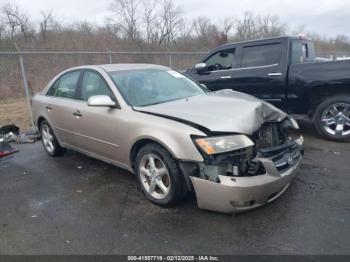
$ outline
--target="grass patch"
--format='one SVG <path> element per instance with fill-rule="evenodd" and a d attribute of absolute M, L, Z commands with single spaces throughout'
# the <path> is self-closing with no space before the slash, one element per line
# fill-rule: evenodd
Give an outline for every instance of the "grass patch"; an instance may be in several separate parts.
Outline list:
<path fill-rule="evenodd" d="M 25 98 L 21 98 L 1 99 L 0 97 L 0 126 L 1 126 L 9 124 L 14 124 L 18 126 L 18 128 L 19 126 L 21 131 L 25 131 L 31 128 L 30 120 L 27 103 Z"/>

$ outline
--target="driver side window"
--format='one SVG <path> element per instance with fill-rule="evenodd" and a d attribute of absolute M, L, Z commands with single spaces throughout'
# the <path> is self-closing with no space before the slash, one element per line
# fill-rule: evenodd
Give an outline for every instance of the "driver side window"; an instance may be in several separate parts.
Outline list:
<path fill-rule="evenodd" d="M 102 95 L 106 95 L 111 97 L 113 96 L 109 88 L 105 82 L 97 73 L 90 71 L 85 71 L 83 75 L 81 86 L 81 90 L 80 99 L 84 101 L 87 101 L 91 96 Z"/>
<path fill-rule="evenodd" d="M 227 49 L 225 50 L 221 50 L 215 53 L 208 58 L 205 62 L 207 66 L 209 71 L 216 71 L 223 70 L 232 69 L 234 60 L 235 53 L 235 49 Z"/>

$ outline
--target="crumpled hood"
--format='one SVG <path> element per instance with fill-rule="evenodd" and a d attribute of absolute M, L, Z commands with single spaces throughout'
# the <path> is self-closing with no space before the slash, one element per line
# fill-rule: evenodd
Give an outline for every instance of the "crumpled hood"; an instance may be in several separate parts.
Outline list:
<path fill-rule="evenodd" d="M 183 99 L 145 107 L 136 107 L 133 109 L 140 111 L 187 121 L 206 128 L 214 132 L 225 132 L 240 133 L 250 135 L 259 129 L 263 123 L 273 121 L 282 121 L 287 115 L 287 114 L 268 103 L 246 94 L 228 89 Z"/>

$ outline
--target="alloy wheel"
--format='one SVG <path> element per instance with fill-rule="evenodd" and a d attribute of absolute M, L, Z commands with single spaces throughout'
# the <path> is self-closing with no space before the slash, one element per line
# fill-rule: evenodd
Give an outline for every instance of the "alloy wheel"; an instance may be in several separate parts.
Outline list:
<path fill-rule="evenodd" d="M 139 169 L 140 176 L 143 186 L 148 193 L 153 197 L 157 199 L 163 199 L 169 194 L 171 183 L 169 171 L 164 163 L 157 155 L 153 154 L 148 154 L 143 156 L 140 162 Z"/>
<path fill-rule="evenodd" d="M 52 132 L 50 128 L 47 124 L 43 124 L 41 134 L 42 134 L 42 138 L 44 146 L 47 151 L 52 154 L 53 153 L 55 149 L 54 144 L 54 138 Z"/>
<path fill-rule="evenodd" d="M 322 124 L 322 128 L 328 133 L 332 135 L 345 136 L 346 136 L 350 134 L 350 104 L 344 103 L 336 103 L 328 106 L 323 112 L 321 118 Z"/>

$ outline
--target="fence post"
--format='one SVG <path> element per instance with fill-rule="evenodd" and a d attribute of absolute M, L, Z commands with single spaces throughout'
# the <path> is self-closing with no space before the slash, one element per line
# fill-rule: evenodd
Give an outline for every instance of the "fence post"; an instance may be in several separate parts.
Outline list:
<path fill-rule="evenodd" d="M 172 68 L 172 56 L 170 53 L 168 59 L 169 59 L 168 62 L 169 63 L 169 67 Z"/>
<path fill-rule="evenodd" d="M 23 57 L 21 56 L 20 51 L 17 45 L 15 44 L 18 54 L 19 62 L 21 70 L 21 74 L 22 76 L 24 89 L 26 97 L 27 105 L 29 113 L 29 115 L 33 131 L 35 130 L 35 126 L 32 112 L 31 103 L 31 98 L 30 96 L 28 82 L 23 61 Z"/>
<path fill-rule="evenodd" d="M 112 64 L 113 63 L 112 59 L 112 55 L 113 54 L 109 53 L 109 64 Z"/>

